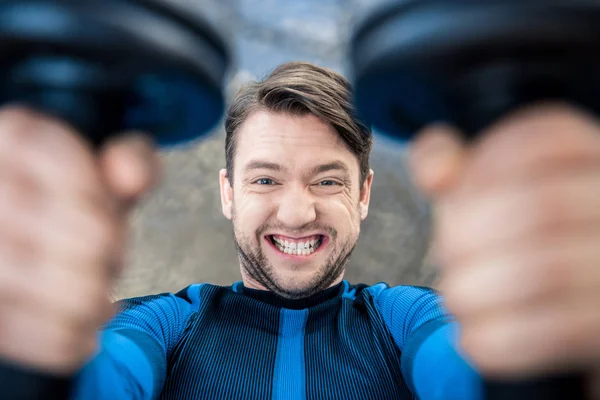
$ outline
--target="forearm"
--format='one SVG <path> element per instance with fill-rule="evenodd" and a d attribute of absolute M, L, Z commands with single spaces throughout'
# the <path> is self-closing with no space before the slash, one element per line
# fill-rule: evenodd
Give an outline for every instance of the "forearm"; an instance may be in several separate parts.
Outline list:
<path fill-rule="evenodd" d="M 407 344 L 402 355 L 402 370 L 414 394 L 422 400 L 478 400 L 483 398 L 483 382 L 477 373 L 456 350 L 455 341 L 456 324 L 435 321 L 429 324 L 424 325 Z"/>
<path fill-rule="evenodd" d="M 121 332 L 107 331 L 102 334 L 101 347 L 97 355 L 80 371 L 75 380 L 72 395 L 72 400 L 147 400 L 156 398 L 160 392 L 161 380 L 164 374 L 162 366 L 156 363 L 152 364 L 148 356 L 148 351 L 153 352 L 151 339 L 146 339 L 147 346 L 143 349 L 133 340 L 128 332 Z"/>
<path fill-rule="evenodd" d="M 167 359 L 169 352 L 173 350 L 186 326 L 188 319 L 193 312 L 189 302 L 171 294 L 164 294 L 124 300 L 120 302 L 120 312 L 107 325 L 101 336 L 101 345 L 97 355 L 82 369 L 77 379 L 74 392 L 74 400 L 99 400 L 103 399 L 118 400 L 140 400 L 155 399 L 159 397 L 167 375 Z"/>

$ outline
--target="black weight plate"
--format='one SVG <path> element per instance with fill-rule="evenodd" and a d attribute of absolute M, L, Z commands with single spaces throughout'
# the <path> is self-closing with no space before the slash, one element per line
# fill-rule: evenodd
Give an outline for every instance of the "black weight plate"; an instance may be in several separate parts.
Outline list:
<path fill-rule="evenodd" d="M 378 130 L 400 139 L 409 139 L 422 127 L 433 122 L 448 122 L 458 125 L 471 137 L 499 116 L 524 103 L 547 99 L 569 100 L 600 113 L 600 68 L 600 2 L 589 0 L 510 0 L 406 0 L 388 2 L 365 17 L 355 30 L 351 39 L 350 56 L 357 105 L 361 116 Z"/>
<path fill-rule="evenodd" d="M 136 129 L 150 132 L 161 146 L 185 142 L 205 134 L 215 125 L 222 115 L 224 104 L 222 89 L 225 75 L 231 61 L 229 47 L 222 33 L 196 13 L 185 13 L 183 8 L 175 3 L 155 0 L 55 0 L 51 1 L 29 0 L 0 2 L 0 69 L 2 73 L 4 102 L 9 102 L 34 86 L 43 91 L 44 105 L 51 109 L 58 103 L 63 103 L 62 112 L 67 120 L 82 120 L 77 126 L 86 130 L 94 130 L 99 123 L 104 129 Z M 49 89 L 70 90 L 79 94 L 80 104 L 72 104 L 71 108 L 85 111 L 70 112 L 63 109 L 70 104 L 63 97 L 47 95 Z M 89 135 L 109 135 L 116 132 L 85 132 Z M 107 120 L 112 120 L 111 125 L 103 122 Z"/>

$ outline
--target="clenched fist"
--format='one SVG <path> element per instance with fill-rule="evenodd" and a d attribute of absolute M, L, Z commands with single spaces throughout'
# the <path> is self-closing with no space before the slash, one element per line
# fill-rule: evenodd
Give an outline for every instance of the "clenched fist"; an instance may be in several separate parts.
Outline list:
<path fill-rule="evenodd" d="M 463 348 L 482 372 L 490 375 L 523 377 L 570 368 L 592 371 L 600 365 L 600 122 L 592 116 L 564 105 L 543 105 L 514 113 L 491 127 L 473 144 L 465 145 L 452 130 L 444 127 L 430 128 L 414 145 L 411 161 L 417 184 L 431 196 L 436 210 L 434 247 L 442 269 L 441 290 L 449 310 L 455 315 L 461 326 Z"/>
<path fill-rule="evenodd" d="M 98 329 L 114 314 L 108 293 L 123 264 L 126 239 L 127 211 L 143 193 L 151 187 L 156 178 L 157 158 L 148 140 L 142 135 L 132 134 L 106 144 L 100 152 L 92 150 L 83 139 L 67 125 L 29 110 L 18 108 L 8 108 L 0 111 L 0 359 L 55 374 L 70 374 L 77 370 L 95 352 Z"/>

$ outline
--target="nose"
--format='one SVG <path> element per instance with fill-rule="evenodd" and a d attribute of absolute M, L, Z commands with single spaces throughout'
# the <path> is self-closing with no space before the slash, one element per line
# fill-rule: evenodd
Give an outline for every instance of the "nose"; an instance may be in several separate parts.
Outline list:
<path fill-rule="evenodd" d="M 279 221 L 289 228 L 292 229 L 298 229 L 315 220 L 316 216 L 315 202 L 313 197 L 306 188 L 296 187 L 295 188 L 291 188 L 282 196 L 277 215 Z"/>

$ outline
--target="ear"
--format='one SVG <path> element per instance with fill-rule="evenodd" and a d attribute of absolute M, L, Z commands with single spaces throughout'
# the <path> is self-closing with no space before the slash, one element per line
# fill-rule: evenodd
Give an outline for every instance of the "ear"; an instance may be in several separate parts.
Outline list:
<path fill-rule="evenodd" d="M 374 174 L 373 170 L 369 170 L 369 173 L 366 178 L 362 188 L 360 192 L 360 200 L 359 205 L 361 220 L 363 220 L 367 217 L 369 208 L 371 189 Z"/>
<path fill-rule="evenodd" d="M 233 196 L 233 192 L 226 169 L 221 169 L 219 173 L 220 190 L 222 209 L 223 214 L 226 218 L 231 220 L 232 216 Z"/>

